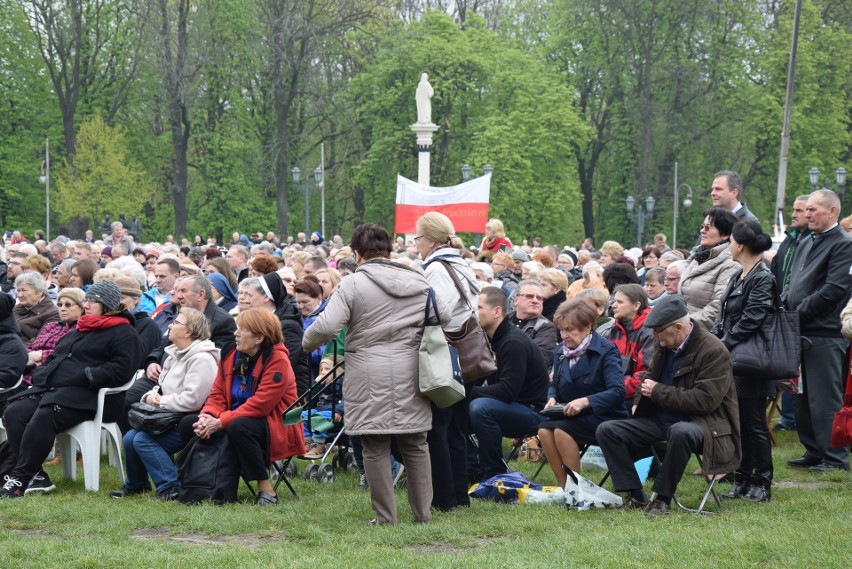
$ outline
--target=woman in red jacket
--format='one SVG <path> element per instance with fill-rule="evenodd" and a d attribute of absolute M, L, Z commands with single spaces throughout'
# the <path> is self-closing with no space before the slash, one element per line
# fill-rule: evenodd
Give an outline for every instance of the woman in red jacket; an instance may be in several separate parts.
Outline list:
<path fill-rule="evenodd" d="M 626 400 L 625 404 L 629 414 L 630 413 L 636 389 L 643 379 L 653 342 L 653 335 L 651 329 L 643 327 L 644 323 L 651 310 L 648 306 L 647 294 L 641 285 L 635 284 L 621 284 L 614 288 L 613 315 L 616 321 L 609 333 L 608 339 L 616 345 L 623 359 L 628 358 L 629 362 L 624 368 L 625 378 Z"/>
<path fill-rule="evenodd" d="M 269 479 L 268 468 L 271 462 L 304 453 L 304 437 L 300 426 L 284 426 L 282 422 L 283 411 L 297 399 L 295 378 L 283 340 L 280 321 L 271 312 L 261 309 L 249 309 L 237 315 L 236 347 L 224 349 L 212 390 L 193 427 L 195 435 L 206 440 L 219 430 L 225 430 L 239 459 L 244 477 L 248 480 L 257 480 L 258 494 L 254 504 L 264 506 L 277 504 L 278 500 Z"/>
<path fill-rule="evenodd" d="M 482 251 L 486 250 L 495 252 L 508 250 L 510 253 L 513 248 L 511 241 L 506 237 L 503 223 L 499 219 L 493 218 L 487 222 L 485 229 L 485 234 L 480 249 Z"/>

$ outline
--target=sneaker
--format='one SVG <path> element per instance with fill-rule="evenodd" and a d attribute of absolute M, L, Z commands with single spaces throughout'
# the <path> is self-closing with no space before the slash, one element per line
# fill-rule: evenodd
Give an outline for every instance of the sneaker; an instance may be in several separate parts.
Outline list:
<path fill-rule="evenodd" d="M 32 479 L 24 492 L 25 494 L 29 494 L 33 492 L 38 492 L 49 493 L 56 489 L 56 487 L 51 481 L 47 473 L 43 471 L 39 471 Z"/>
<path fill-rule="evenodd" d="M 391 475 L 394 488 L 397 485 L 403 475 L 405 469 L 403 464 L 396 461 L 394 461 L 391 471 Z"/>
<path fill-rule="evenodd" d="M 17 478 L 8 475 L 4 476 L 5 482 L 0 492 L 0 499 L 5 498 L 17 498 L 22 497 L 25 493 L 22 482 Z"/>
<path fill-rule="evenodd" d="M 326 443 L 315 443 L 312 447 L 304 456 L 305 459 L 313 460 L 322 458 L 326 451 Z"/>
<path fill-rule="evenodd" d="M 130 496 L 141 494 L 147 492 L 151 490 L 150 486 L 146 486 L 141 488 L 130 488 L 126 485 L 120 489 L 111 491 L 109 494 L 112 498 L 121 499 L 125 497 Z"/>
<path fill-rule="evenodd" d="M 368 484 L 366 474 L 360 474 L 358 486 L 359 489 L 364 490 L 370 489 Z"/>

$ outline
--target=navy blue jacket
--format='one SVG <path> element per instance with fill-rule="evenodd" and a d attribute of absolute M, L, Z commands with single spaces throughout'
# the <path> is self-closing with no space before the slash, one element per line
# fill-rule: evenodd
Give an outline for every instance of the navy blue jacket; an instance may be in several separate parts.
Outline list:
<path fill-rule="evenodd" d="M 568 358 L 563 356 L 563 347 L 561 343 L 554 356 L 553 369 L 553 381 L 548 392 L 548 399 L 553 398 L 557 403 L 564 404 L 578 398 L 587 397 L 591 407 L 580 414 L 579 418 L 594 426 L 606 420 L 628 418 L 624 403 L 625 397 L 625 389 L 621 358 L 618 350 L 613 343 L 601 337 L 597 332 L 593 332 L 591 342 L 586 352 L 571 369 Z"/>

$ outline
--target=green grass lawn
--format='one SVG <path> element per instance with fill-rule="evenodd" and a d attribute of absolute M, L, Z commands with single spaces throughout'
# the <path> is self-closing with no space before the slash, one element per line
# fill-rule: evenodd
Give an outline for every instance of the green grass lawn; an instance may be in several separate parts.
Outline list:
<path fill-rule="evenodd" d="M 366 522 L 372 517 L 368 493 L 357 489 L 357 473 L 339 471 L 333 484 L 310 483 L 300 476 L 305 464 L 301 461 L 299 475 L 293 482 L 300 497 L 294 499 L 282 484 L 279 507 L 263 509 L 242 503 L 221 507 L 210 505 L 188 507 L 175 503 L 160 503 L 151 494 L 114 501 L 107 492 L 121 485 L 114 469 L 102 463 L 100 493 L 84 492 L 81 471 L 77 482 L 62 480 L 60 467 L 48 471 L 59 488 L 53 494 L 0 501 L 0 568 L 248 567 L 470 567 L 481 569 L 496 567 L 646 567 L 775 567 L 808 568 L 849 567 L 849 537 L 852 526 L 852 474 L 815 475 L 786 467 L 783 462 L 802 453 L 794 433 L 782 433 L 775 453 L 776 483 L 771 504 L 753 504 L 741 501 L 726 503 L 722 515 L 700 516 L 677 512 L 665 519 L 649 519 L 639 512 L 598 511 L 578 512 L 551 505 L 510 505 L 477 501 L 465 511 L 435 514 L 432 525 L 413 525 L 403 491 L 398 493 L 401 523 L 394 527 L 369 527 Z M 704 489 L 701 477 L 686 475 L 678 490 L 684 501 L 695 501 Z M 553 484 L 552 474 L 546 469 L 539 482 Z M 530 476 L 536 465 L 521 464 L 519 468 Z M 250 494 L 243 486 L 240 491 L 247 500 Z"/>

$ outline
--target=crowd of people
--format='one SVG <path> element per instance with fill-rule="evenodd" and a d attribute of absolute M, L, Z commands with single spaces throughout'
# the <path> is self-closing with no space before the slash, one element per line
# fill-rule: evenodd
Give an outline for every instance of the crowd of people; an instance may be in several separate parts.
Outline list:
<path fill-rule="evenodd" d="M 605 240 L 597 249 L 590 238 L 577 247 L 546 245 L 539 238 L 514 246 L 499 219 L 488 220 L 483 242 L 466 247 L 445 215 L 431 211 L 418 219 L 414 238 L 393 237 L 381 226 L 368 223 L 357 227 L 348 243 L 317 233 L 281 239 L 276 234 L 235 234 L 222 246 L 215 239 L 137 243 L 120 221 L 112 224 L 108 236 L 27 241 L 19 232 L 6 232 L 0 265 L 0 387 L 12 388 L 1 396 L 10 457 L 0 498 L 56 490 L 43 466 L 58 433 L 94 416 L 98 388 L 122 386 L 144 369 L 126 394 L 108 397 L 103 417 L 122 426 L 128 475 L 115 499 L 153 490 L 161 500 L 177 498 L 179 477 L 171 457 L 193 438 L 230 437 L 246 480 L 257 482 L 257 506 L 278 503 L 268 472 L 271 462 L 296 455 L 315 460 L 325 453 L 325 437 L 300 426 L 282 424 L 282 412 L 327 377 L 333 361 L 346 358 L 341 394 L 324 417 L 346 427 L 361 473 L 359 487 L 369 489 L 377 525 L 397 523 L 394 485 L 404 470 L 414 520 L 430 522 L 432 508 L 445 511 L 470 505 L 468 485 L 506 472 L 504 439 L 537 436 L 559 485 L 580 468 L 580 454 L 587 445 L 600 445 L 616 491 L 625 493 L 624 508 L 665 516 L 692 453 L 700 453 L 705 474 L 732 477 L 725 498 L 770 501 L 774 460 L 764 410 L 781 388 L 775 378 L 736 376 L 728 352 L 759 331 L 767 314 L 779 306 L 799 313 L 803 345 L 801 378 L 785 386 L 779 429 L 797 430 L 805 454 L 787 463 L 817 473 L 849 469 L 848 448 L 830 447 L 831 420 L 842 404 L 852 323 L 852 239 L 840 222 L 840 200 L 828 189 L 797 197 L 787 237 L 775 253 L 769 236 L 742 201 L 742 182 L 734 171 L 716 173 L 695 246 L 671 250 L 662 234 L 640 249 Z M 496 374 L 466 384 L 466 398 L 442 409 L 418 391 L 418 350 L 429 291 L 433 291 L 441 324 L 447 334 L 459 331 L 474 314 L 488 338 L 498 366 Z M 138 402 L 185 414 L 173 428 L 155 435 L 129 426 L 128 411 Z M 637 455 L 659 440 L 668 442 L 649 498 L 632 464 Z"/>

